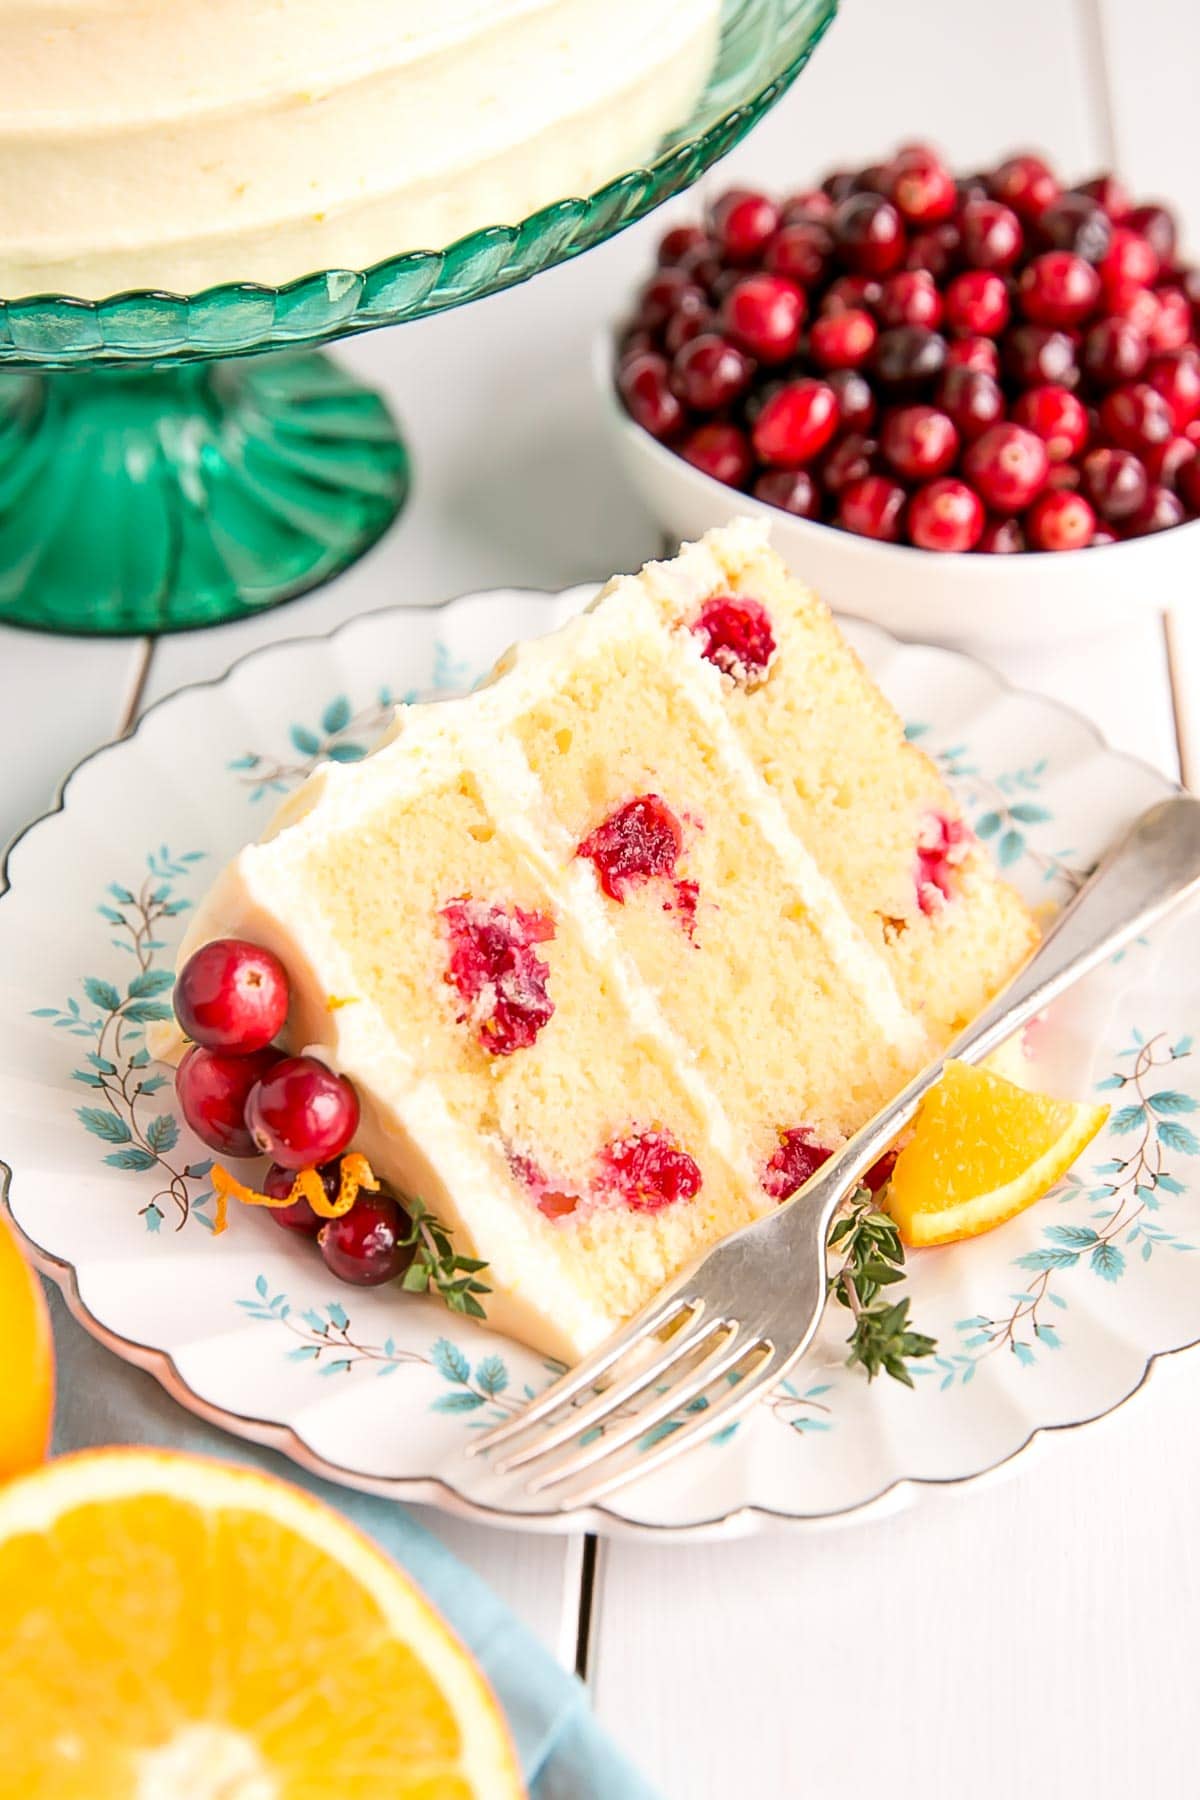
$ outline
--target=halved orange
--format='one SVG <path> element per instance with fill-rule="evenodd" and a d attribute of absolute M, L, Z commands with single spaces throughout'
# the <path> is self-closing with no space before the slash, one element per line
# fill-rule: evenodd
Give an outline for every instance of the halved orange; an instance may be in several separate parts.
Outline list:
<path fill-rule="evenodd" d="M 885 1201 L 906 1245 L 925 1247 L 987 1232 L 1036 1202 L 1060 1179 L 1102 1127 L 1109 1113 L 1106 1106 L 1060 1100 L 1016 1085 L 985 1069 L 951 1061 L 918 1112 L 912 1136 L 898 1155 Z"/>
<path fill-rule="evenodd" d="M 0 1481 L 40 1463 L 47 1454 L 53 1412 L 54 1364 L 50 1324 L 45 1299 L 37 1275 L 26 1260 L 8 1219 L 0 1212 Z"/>
<path fill-rule="evenodd" d="M 64 1457 L 0 1489 L 0 1788 L 25 1800 L 398 1800 L 515 1800 L 524 1792 L 512 1745 L 494 1696 L 468 1653 L 407 1577 L 384 1553 L 331 1509 L 273 1477 L 188 1455 L 146 1450 L 111 1450 Z"/>

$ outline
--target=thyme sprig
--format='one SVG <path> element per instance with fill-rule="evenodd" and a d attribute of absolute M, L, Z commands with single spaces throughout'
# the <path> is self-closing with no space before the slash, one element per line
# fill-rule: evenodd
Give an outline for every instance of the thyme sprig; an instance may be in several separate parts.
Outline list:
<path fill-rule="evenodd" d="M 882 1371 L 911 1388 L 913 1384 L 907 1361 L 928 1356 L 936 1351 L 936 1340 L 909 1327 L 909 1297 L 892 1300 L 883 1291 L 904 1279 L 904 1251 L 896 1225 L 890 1216 L 878 1209 L 869 1190 L 861 1188 L 829 1234 L 829 1247 L 841 1253 L 845 1260 L 833 1283 L 834 1296 L 854 1315 L 854 1327 L 847 1341 L 849 1347 L 848 1364 L 863 1366 L 870 1381 Z"/>
<path fill-rule="evenodd" d="M 483 1261 L 459 1255 L 453 1247 L 450 1229 L 436 1219 L 420 1199 L 411 1198 L 404 1203 L 411 1220 L 410 1230 L 397 1241 L 415 1252 L 402 1281 L 403 1289 L 410 1292 L 436 1292 L 451 1311 L 482 1319 L 487 1316 L 478 1296 L 492 1291 L 475 1277 L 489 1265 Z"/>

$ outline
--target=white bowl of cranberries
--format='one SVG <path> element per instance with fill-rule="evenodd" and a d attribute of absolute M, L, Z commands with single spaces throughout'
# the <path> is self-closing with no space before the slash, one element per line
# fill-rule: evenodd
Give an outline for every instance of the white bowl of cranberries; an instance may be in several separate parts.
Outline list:
<path fill-rule="evenodd" d="M 689 537 L 741 513 L 763 517 L 787 560 L 835 607 L 915 635 L 982 642 L 1081 634 L 1185 598 L 1200 562 L 1200 271 L 1181 263 L 1172 215 L 1159 203 L 1137 205 L 1111 175 L 1067 188 L 1040 156 L 1018 154 L 985 173 L 957 180 L 930 146 L 909 144 L 885 164 L 829 175 L 821 186 L 780 199 L 742 189 L 720 195 L 701 222 L 676 222 L 660 241 L 658 260 L 619 327 L 598 346 L 597 371 L 628 471 L 671 536 Z"/>

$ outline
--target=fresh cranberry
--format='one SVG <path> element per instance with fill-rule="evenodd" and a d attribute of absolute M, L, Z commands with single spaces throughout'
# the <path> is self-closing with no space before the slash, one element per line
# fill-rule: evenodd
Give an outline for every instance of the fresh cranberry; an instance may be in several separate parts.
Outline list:
<path fill-rule="evenodd" d="M 1079 489 L 1082 481 L 1081 468 L 1076 463 L 1065 461 L 1052 462 L 1047 478 L 1046 486 L 1047 490 L 1062 491 Z"/>
<path fill-rule="evenodd" d="M 1125 225 L 1142 236 L 1154 251 L 1161 266 L 1168 267 L 1173 264 L 1177 245 L 1177 227 L 1173 214 L 1163 205 L 1156 203 L 1147 203 L 1134 208 L 1124 221 Z"/>
<path fill-rule="evenodd" d="M 1124 220 L 1130 211 L 1131 203 L 1128 193 L 1123 184 L 1113 175 L 1104 173 L 1080 185 L 1078 191 L 1096 200 L 1103 208 L 1112 222 L 1118 223 Z"/>
<path fill-rule="evenodd" d="M 876 418 L 877 406 L 873 390 L 864 375 L 852 370 L 836 370 L 828 375 L 828 384 L 836 395 L 840 425 L 848 429 L 866 433 Z"/>
<path fill-rule="evenodd" d="M 313 1056 L 285 1057 L 259 1078 L 246 1097 L 245 1122 L 258 1150 L 284 1166 L 299 1169 L 327 1162 L 341 1155 L 348 1148 L 359 1123 L 359 1104 L 352 1085 Z"/>
<path fill-rule="evenodd" d="M 1097 523 L 1092 538 L 1089 548 L 1094 548 L 1116 543 L 1120 541 L 1116 532 L 1110 527 L 1102 523 Z"/>
<path fill-rule="evenodd" d="M 1181 290 L 1192 309 L 1194 326 L 1200 326 L 1200 267 L 1187 267 L 1178 271 L 1178 278 Z"/>
<path fill-rule="evenodd" d="M 943 310 L 942 298 L 932 277 L 926 270 L 897 272 L 884 282 L 877 312 L 880 323 L 886 327 L 914 325 L 936 328 L 941 321 Z"/>
<path fill-rule="evenodd" d="M 1084 459 L 1082 466 L 1082 490 L 1098 514 L 1109 523 L 1119 523 L 1133 516 L 1145 502 L 1149 487 L 1146 471 L 1141 461 L 1131 451 L 1105 447 L 1093 450 Z"/>
<path fill-rule="evenodd" d="M 820 300 L 820 311 L 826 314 L 849 310 L 865 310 L 874 314 L 882 299 L 883 287 L 881 282 L 873 276 L 861 275 L 842 275 L 832 282 Z"/>
<path fill-rule="evenodd" d="M 952 478 L 942 478 L 918 488 L 909 501 L 906 517 L 907 534 L 911 543 L 922 549 L 944 552 L 966 552 L 974 548 L 982 533 L 985 521 L 984 509 L 978 495 L 962 481 Z"/>
<path fill-rule="evenodd" d="M 655 351 L 657 347 L 656 335 L 639 326 L 624 328 L 621 332 L 618 341 L 619 356 L 622 363 L 648 351 Z"/>
<path fill-rule="evenodd" d="M 716 313 L 710 309 L 702 311 L 681 311 L 671 316 L 663 332 L 663 346 L 668 356 L 674 358 L 685 345 L 702 336 L 717 334 L 719 323 Z"/>
<path fill-rule="evenodd" d="M 1025 222 L 1036 221 L 1060 193 L 1059 183 L 1042 159 L 1033 154 L 1023 154 L 1004 161 L 987 179 L 992 197 L 1008 206 Z"/>
<path fill-rule="evenodd" d="M 670 1134 L 660 1129 L 635 1129 L 625 1136 L 614 1140 L 602 1151 L 599 1161 L 598 1185 L 633 1211 L 652 1212 L 673 1204 L 692 1200 L 702 1187 L 702 1173 L 696 1161 L 674 1141 Z"/>
<path fill-rule="evenodd" d="M 1157 332 L 1161 308 L 1157 293 L 1153 290 L 1136 283 L 1126 281 L 1113 284 L 1105 288 L 1104 307 L 1108 316 L 1125 320 L 1141 333 L 1149 343 Z"/>
<path fill-rule="evenodd" d="M 652 332 L 661 329 L 672 314 L 679 310 L 704 308 L 707 304 L 707 298 L 701 286 L 693 280 L 686 270 L 676 267 L 659 269 L 643 286 L 638 296 L 635 321 Z"/>
<path fill-rule="evenodd" d="M 837 521 L 843 528 L 862 536 L 888 542 L 898 542 L 906 492 L 900 485 L 882 476 L 872 475 L 850 485 L 840 494 Z"/>
<path fill-rule="evenodd" d="M 891 202 L 873 193 L 859 193 L 847 197 L 836 207 L 832 222 L 835 244 L 844 263 L 854 272 L 876 275 L 886 274 L 902 265 L 905 252 L 905 231 L 900 215 Z"/>
<path fill-rule="evenodd" d="M 947 222 L 917 233 L 911 238 L 904 261 L 904 269 L 913 272 L 927 272 L 936 281 L 946 280 L 958 259 L 960 248 L 960 232 L 955 224 Z"/>
<path fill-rule="evenodd" d="M 1091 542 L 1096 522 L 1092 507 L 1082 495 L 1068 490 L 1058 490 L 1044 493 L 1028 511 L 1024 523 L 1031 548 L 1043 551 L 1064 551 L 1087 547 Z"/>
<path fill-rule="evenodd" d="M 798 346 L 806 311 L 805 293 L 794 283 L 768 272 L 744 276 L 732 286 L 722 302 L 721 317 L 724 328 L 737 344 L 761 361 L 771 363 L 783 361 L 793 355 Z"/>
<path fill-rule="evenodd" d="M 782 204 L 781 212 L 785 225 L 806 220 L 825 220 L 832 216 L 835 204 L 822 189 L 808 189 L 798 191 L 786 197 Z"/>
<path fill-rule="evenodd" d="M 394 1198 L 383 1192 L 360 1191 L 353 1206 L 347 1213 L 323 1223 L 317 1240 L 324 1262 L 334 1276 L 347 1283 L 359 1286 L 375 1286 L 392 1280 L 404 1273 L 414 1258 L 414 1247 L 401 1242 L 410 1230 L 410 1221 Z"/>
<path fill-rule="evenodd" d="M 1149 335 L 1151 348 L 1156 351 L 1177 350 L 1187 346 L 1192 336 L 1192 308 L 1184 292 L 1175 286 L 1163 286 L 1155 290 L 1158 307 L 1157 317 L 1150 329 Z"/>
<path fill-rule="evenodd" d="M 755 498 L 799 517 L 818 520 L 821 510 L 820 494 L 810 474 L 803 469 L 791 470 L 769 470 L 758 476 L 752 490 Z"/>
<path fill-rule="evenodd" d="M 838 401 L 834 390 L 826 383 L 808 377 L 784 384 L 764 405 L 753 427 L 753 446 L 762 462 L 775 466 L 802 466 L 817 456 L 833 436 L 839 421 Z"/>
<path fill-rule="evenodd" d="M 1018 281 L 1018 293 L 1022 309 L 1027 317 L 1035 323 L 1052 326 L 1074 325 L 1083 321 L 1095 310 L 1101 295 L 1100 277 L 1092 265 L 1073 252 L 1055 250 L 1039 255 L 1022 271 Z"/>
<path fill-rule="evenodd" d="M 683 836 L 679 819 L 659 795 L 651 793 L 633 798 L 602 820 L 579 845 L 577 854 L 593 862 L 602 890 L 616 902 L 624 903 L 630 889 L 653 878 L 672 878 L 682 850 Z"/>
<path fill-rule="evenodd" d="M 893 165 L 880 162 L 867 165 L 855 174 L 853 192 L 873 194 L 889 199 L 893 174 Z"/>
<path fill-rule="evenodd" d="M 194 1044 L 182 1058 L 175 1075 L 176 1097 L 187 1124 L 208 1147 L 231 1158 L 252 1158 L 258 1153 L 245 1119 L 246 1103 L 253 1087 L 284 1059 L 280 1052 L 269 1047 L 245 1054 L 232 1055 Z"/>
<path fill-rule="evenodd" d="M 715 298 L 721 283 L 730 273 L 721 259 L 718 247 L 709 240 L 687 251 L 677 266 L 711 298 Z"/>
<path fill-rule="evenodd" d="M 1112 239 L 1112 222 L 1103 208 L 1091 197 L 1075 191 L 1062 195 L 1043 211 L 1037 222 L 1037 236 L 1046 247 L 1075 253 L 1094 265 L 1101 263 L 1110 250 Z"/>
<path fill-rule="evenodd" d="M 775 204 L 762 193 L 734 191 L 719 198 L 712 210 L 712 228 L 727 260 L 735 264 L 753 263 L 779 228 L 780 214 Z"/>
<path fill-rule="evenodd" d="M 1125 283 L 1148 287 L 1154 282 L 1159 272 L 1159 258 L 1151 244 L 1138 232 L 1123 224 L 1114 228 L 1110 248 L 1101 266 L 1101 274 L 1107 290 Z"/>
<path fill-rule="evenodd" d="M 768 271 L 790 280 L 807 289 L 820 285 L 826 277 L 832 264 L 834 246 L 831 233 L 820 222 L 809 221 L 785 225 L 772 240 L 765 253 L 764 264 Z"/>
<path fill-rule="evenodd" d="M 244 940 L 224 938 L 211 941 L 192 954 L 178 976 L 174 996 L 175 1014 L 183 1031 L 193 1042 L 233 1055 L 245 1054 L 266 1047 L 284 1027 L 289 1005 L 289 986 L 284 966 L 271 951 Z"/>
<path fill-rule="evenodd" d="M 707 599 L 691 628 L 699 643 L 702 655 L 724 673 L 742 685 L 755 685 L 766 675 L 777 647 L 769 613 L 760 602 L 750 597 L 721 594 Z M 674 858 L 669 867 L 655 872 L 671 874 L 674 868 Z"/>
<path fill-rule="evenodd" d="M 1178 492 L 1183 469 L 1194 460 L 1197 454 L 1197 446 L 1186 437 L 1177 436 L 1160 445 L 1155 445 L 1145 453 L 1144 463 L 1151 482 Z"/>
<path fill-rule="evenodd" d="M 1174 432 L 1174 420 L 1171 406 L 1160 392 L 1145 381 L 1118 387 L 1106 395 L 1100 406 L 1100 424 L 1105 435 L 1113 444 L 1140 454 L 1155 444 L 1163 444 Z"/>
<path fill-rule="evenodd" d="M 945 369 L 960 368 L 986 374 L 997 380 L 1000 376 L 1000 358 L 996 343 L 992 339 L 968 336 L 951 340 L 946 347 Z"/>
<path fill-rule="evenodd" d="M 957 208 L 957 194 L 954 179 L 937 157 L 922 151 L 901 152 L 893 162 L 890 186 L 890 198 L 907 223 L 920 226 L 936 224 L 951 217 Z"/>
<path fill-rule="evenodd" d="M 1088 417 L 1085 407 L 1069 390 L 1060 386 L 1049 385 L 1027 390 L 1019 397 L 1012 411 L 1012 419 L 1042 437 L 1051 463 L 1063 462 L 1077 455 L 1086 444 L 1089 434 Z"/>
<path fill-rule="evenodd" d="M 1177 495 L 1163 485 L 1151 486 L 1144 505 L 1130 518 L 1124 529 L 1124 535 L 1128 537 L 1146 536 L 1181 524 L 1186 516 L 1183 503 Z"/>
<path fill-rule="evenodd" d="M 637 424 L 657 439 L 666 439 L 679 431 L 685 420 L 684 408 L 670 386 L 669 366 L 665 358 L 655 352 L 637 353 L 621 362 L 618 377 L 619 389 L 627 409 Z"/>
<path fill-rule="evenodd" d="M 269 1216 L 275 1224 L 300 1235 L 315 1238 L 321 1230 L 324 1220 L 314 1212 L 308 1200 L 302 1196 L 286 1206 L 269 1209 Z M 273 1163 L 269 1168 L 261 1184 L 262 1191 L 275 1198 L 284 1199 L 290 1195 L 298 1172 Z M 327 1197 L 332 1201 L 337 1198 L 340 1188 L 341 1161 L 334 1161 L 317 1170 Z"/>
<path fill-rule="evenodd" d="M 1200 455 L 1181 468 L 1178 480 L 1178 490 L 1189 512 L 1194 515 L 1200 514 Z"/>
<path fill-rule="evenodd" d="M 736 488 L 744 487 L 753 467 L 753 456 L 745 432 L 733 424 L 725 422 L 709 422 L 698 427 L 682 440 L 678 447 L 680 456 L 698 470 L 725 485 Z"/>
<path fill-rule="evenodd" d="M 958 199 L 960 215 L 966 206 L 975 202 L 990 199 L 986 181 L 982 174 L 968 175 L 956 178 L 956 192 Z"/>
<path fill-rule="evenodd" d="M 856 176 L 854 171 L 836 170 L 826 176 L 821 183 L 821 190 L 833 202 L 835 206 L 855 191 Z"/>
<path fill-rule="evenodd" d="M 1101 386 L 1110 386 L 1136 379 L 1145 367 L 1149 351 L 1146 337 L 1128 320 L 1118 317 L 1107 317 L 1090 326 L 1083 340 L 1082 355 L 1084 369 L 1093 382 Z"/>
<path fill-rule="evenodd" d="M 817 1142 L 808 1127 L 780 1128 L 778 1146 L 766 1164 L 760 1179 L 763 1190 L 772 1198 L 780 1202 L 787 1199 L 808 1181 L 811 1177 L 831 1156 L 833 1151 Z"/>
<path fill-rule="evenodd" d="M 448 937 L 448 963 L 445 979 L 456 991 L 463 1006 L 457 1022 L 470 1024 L 483 1049 L 500 1057 L 530 1046 L 555 1012 L 548 991 L 550 968 L 536 953 L 536 946 L 554 939 L 555 921 L 544 914 L 463 896 L 450 901 L 439 913 Z"/>
<path fill-rule="evenodd" d="M 988 519 L 976 547 L 977 551 L 989 554 L 1011 554 L 1023 552 L 1027 548 L 1022 528 L 1015 518 Z"/>
<path fill-rule="evenodd" d="M 943 474 L 954 462 L 958 449 L 958 435 L 953 423 L 945 413 L 931 406 L 915 405 L 898 409 L 886 415 L 883 422 L 880 439 L 884 454 L 895 470 L 906 479 L 919 481 Z"/>
<path fill-rule="evenodd" d="M 937 386 L 936 403 L 950 419 L 961 439 L 969 443 L 1004 416 L 1004 399 L 998 384 L 991 375 L 956 365 L 945 370 Z"/>
<path fill-rule="evenodd" d="M 1004 359 L 1006 372 L 1018 386 L 1027 387 L 1048 384 L 1074 387 L 1078 380 L 1074 342 L 1065 332 L 1040 325 L 1021 325 L 1009 331 L 1004 342 Z"/>
<path fill-rule="evenodd" d="M 702 227 L 694 224 L 682 224 L 667 231 L 658 242 L 657 261 L 661 267 L 676 267 L 691 253 L 698 249 L 712 250 L 712 241 Z"/>
<path fill-rule="evenodd" d="M 949 285 L 945 294 L 945 318 L 950 329 L 962 335 L 992 336 L 1002 330 L 1009 318 L 1010 309 L 1006 284 L 999 275 L 989 271 L 972 269 L 960 274 Z"/>
<path fill-rule="evenodd" d="M 1024 511 L 1043 486 L 1050 466 L 1045 445 L 1039 436 L 1019 425 L 1005 422 L 993 426 L 970 445 L 963 459 L 963 472 L 993 511 L 1004 513 Z"/>
<path fill-rule="evenodd" d="M 903 326 L 886 330 L 878 339 L 872 359 L 872 367 L 879 381 L 898 398 L 907 397 L 940 374 L 946 360 L 946 341 L 939 333 L 917 326 Z"/>
<path fill-rule="evenodd" d="M 683 347 L 675 358 L 672 369 L 672 385 L 684 404 L 700 412 L 715 411 L 732 403 L 748 387 L 753 367 L 741 350 L 721 336 L 707 333 L 693 339 Z"/>
<path fill-rule="evenodd" d="M 1200 358 L 1193 349 L 1156 355 L 1145 369 L 1145 381 L 1167 401 L 1176 431 L 1183 432 L 1200 414 Z"/>
<path fill-rule="evenodd" d="M 809 338 L 810 355 L 822 369 L 853 368 L 863 363 L 873 348 L 878 334 L 876 325 L 870 314 L 861 310 L 850 310 L 821 316 L 813 323 Z"/>
<path fill-rule="evenodd" d="M 875 440 L 858 433 L 849 433 L 834 442 L 819 466 L 821 482 L 827 492 L 836 495 L 853 482 L 860 481 L 877 470 L 879 445 Z"/>

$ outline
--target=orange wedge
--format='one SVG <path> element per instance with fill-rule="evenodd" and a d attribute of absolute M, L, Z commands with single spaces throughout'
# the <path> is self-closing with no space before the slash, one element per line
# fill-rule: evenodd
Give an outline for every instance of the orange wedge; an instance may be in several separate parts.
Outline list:
<path fill-rule="evenodd" d="M 50 1325 L 44 1296 L 37 1276 L 24 1257 L 8 1220 L 0 1213 L 0 1481 L 36 1465 L 47 1455 L 53 1409 L 54 1365 Z"/>
<path fill-rule="evenodd" d="M 464 1648 L 398 1567 L 334 1511 L 284 1483 L 249 1471 L 174 1452 L 91 1451 L 52 1462 L 0 1489 L 0 1786 L 23 1800 L 369 1800 L 516 1800 L 524 1792 L 511 1742 L 493 1694 Z"/>
<path fill-rule="evenodd" d="M 1060 1179 L 1102 1127 L 1109 1113 L 1106 1106 L 1064 1101 L 1020 1087 L 984 1069 L 951 1061 L 918 1112 L 912 1137 L 898 1155 L 885 1201 L 906 1245 L 925 1246 L 949 1242 L 987 1232 L 1036 1202 Z"/>

